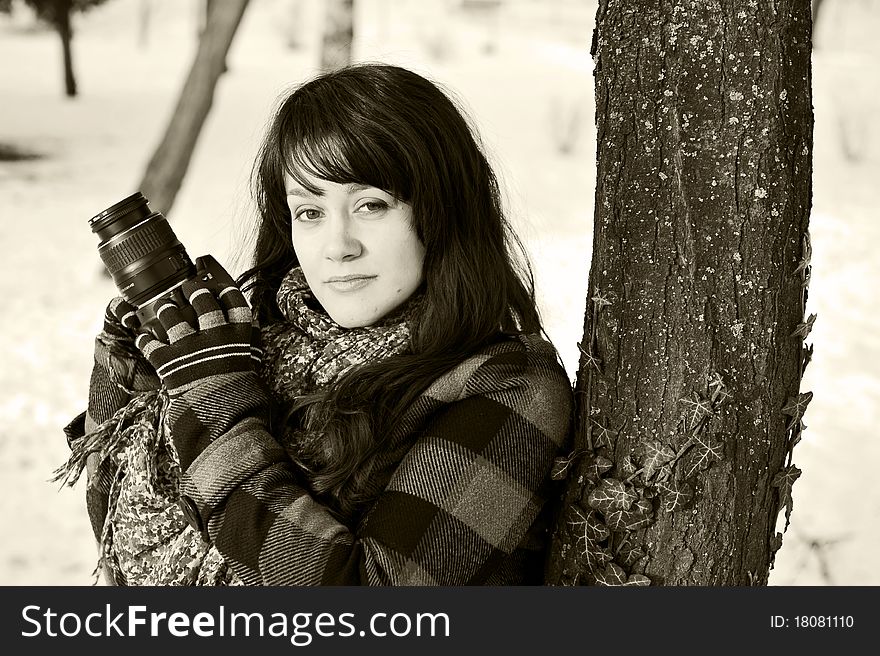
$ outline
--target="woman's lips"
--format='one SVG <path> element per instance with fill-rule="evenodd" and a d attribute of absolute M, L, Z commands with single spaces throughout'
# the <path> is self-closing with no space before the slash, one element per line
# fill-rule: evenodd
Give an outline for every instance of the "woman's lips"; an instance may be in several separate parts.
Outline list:
<path fill-rule="evenodd" d="M 328 279 L 325 284 L 337 292 L 350 292 L 359 290 L 371 283 L 377 277 L 375 276 L 350 275 L 352 276 L 341 276 Z"/>

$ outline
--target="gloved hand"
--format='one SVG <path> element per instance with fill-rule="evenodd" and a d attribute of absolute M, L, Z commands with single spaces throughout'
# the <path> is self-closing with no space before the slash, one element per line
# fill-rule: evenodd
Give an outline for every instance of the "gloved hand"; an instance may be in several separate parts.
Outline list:
<path fill-rule="evenodd" d="M 196 277 L 184 283 L 180 288 L 195 312 L 199 326 L 190 325 L 172 300 L 160 299 L 155 306 L 157 319 L 168 335 L 167 343 L 144 331 L 138 333 L 135 344 L 154 368 L 170 396 L 168 412 L 172 435 L 183 469 L 215 438 L 245 416 L 264 413 L 269 403 L 256 372 L 261 355 L 258 328 L 245 298 L 228 273 L 210 255 L 196 259 Z"/>
<path fill-rule="evenodd" d="M 110 418 L 130 401 L 132 396 L 159 388 L 160 382 L 153 368 L 135 346 L 136 331 L 138 324 L 133 307 L 121 297 L 111 299 L 105 310 L 103 328 L 95 338 L 93 369 L 90 377 L 87 412 L 80 416 L 65 429 L 69 443 L 94 429 Z"/>
<path fill-rule="evenodd" d="M 103 402 L 109 406 L 121 407 L 132 394 L 159 388 L 159 381 L 153 368 L 135 346 L 136 334 L 139 327 L 139 322 L 135 314 L 136 308 L 120 297 L 114 297 L 107 305 L 104 316 L 103 329 L 96 338 L 95 349 L 95 364 L 102 370 L 97 373 L 98 380 L 94 383 L 107 382 L 99 385 L 101 394 L 105 396 L 118 396 L 112 402 L 105 398 Z M 106 419 L 103 412 L 101 420 Z"/>
<path fill-rule="evenodd" d="M 110 301 L 105 311 L 103 330 L 111 336 L 120 340 L 130 342 L 133 347 L 137 331 L 139 327 L 139 322 L 135 314 L 136 308 L 130 304 L 122 296 L 117 296 Z"/>
<path fill-rule="evenodd" d="M 135 345 L 136 335 L 141 326 L 136 314 L 136 308 L 129 303 L 121 296 L 117 296 L 110 301 L 105 311 L 103 326 L 101 337 L 111 351 L 120 356 L 133 356 L 147 364 L 143 357 Z M 148 368 L 151 372 L 153 368 Z"/>

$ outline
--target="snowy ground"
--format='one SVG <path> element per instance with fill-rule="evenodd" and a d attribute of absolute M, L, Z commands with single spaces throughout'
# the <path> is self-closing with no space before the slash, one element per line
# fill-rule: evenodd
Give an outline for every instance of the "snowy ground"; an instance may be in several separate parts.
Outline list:
<path fill-rule="evenodd" d="M 81 97 L 71 102 L 62 97 L 59 44 L 53 33 L 33 31 L 26 15 L 0 20 L 0 142 L 44 157 L 0 165 L 0 232 L 4 253 L 0 267 L 0 291 L 6 307 L 0 318 L 4 357 L 0 377 L 0 526 L 0 584 L 80 585 L 89 583 L 95 554 L 79 488 L 60 490 L 45 481 L 68 452 L 60 428 L 83 407 L 94 339 L 105 303 L 115 290 L 99 273 L 96 238 L 88 231 L 87 218 L 132 192 L 167 120 L 195 48 L 197 1 L 143 0 L 153 8 L 149 40 L 139 45 L 138 18 L 143 2 L 113 2 L 77 19 L 74 49 Z M 816 124 L 815 196 L 812 229 L 814 251 L 810 311 L 820 314 L 811 337 L 817 348 L 803 388 L 816 393 L 806 418 L 809 428 L 793 459 L 804 472 L 794 489 L 795 511 L 771 584 L 879 584 L 880 578 L 869 560 L 880 538 L 880 494 L 872 471 L 880 450 L 872 435 L 880 417 L 879 345 L 875 334 L 874 289 L 880 268 L 872 252 L 880 236 L 873 214 L 880 200 L 880 82 L 876 73 L 880 52 L 871 42 L 880 22 L 878 0 L 827 2 L 814 59 Z M 448 86 L 471 111 L 503 180 L 509 205 L 534 260 L 545 323 L 573 377 L 576 368 L 590 251 L 595 153 L 591 66 L 588 51 L 595 2 L 508 0 L 496 22 L 460 9 L 460 3 L 440 0 L 358 0 L 356 57 L 405 64 Z M 246 182 L 259 134 L 279 93 L 315 71 L 320 18 L 317 0 L 252 0 L 231 52 L 215 103 L 172 215 L 174 229 L 192 255 L 212 252 L 236 274 L 245 266 L 250 206 Z"/>

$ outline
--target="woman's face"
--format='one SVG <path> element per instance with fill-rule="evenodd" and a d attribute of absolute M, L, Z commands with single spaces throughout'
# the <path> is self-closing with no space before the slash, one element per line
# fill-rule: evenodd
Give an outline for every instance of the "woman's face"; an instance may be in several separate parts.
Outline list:
<path fill-rule="evenodd" d="M 310 185 L 321 191 L 316 195 L 303 188 L 291 177 L 285 176 L 287 200 L 292 219 L 292 240 L 295 252 L 311 291 L 335 322 L 346 328 L 369 326 L 379 321 L 409 298 L 422 282 L 425 249 L 412 227 L 412 207 L 380 189 L 357 184 L 340 184 L 306 176 Z"/>

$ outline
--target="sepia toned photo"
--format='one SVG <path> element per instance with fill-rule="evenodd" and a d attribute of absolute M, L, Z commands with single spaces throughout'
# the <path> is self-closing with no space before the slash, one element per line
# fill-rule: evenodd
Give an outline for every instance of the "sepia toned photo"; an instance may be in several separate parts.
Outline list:
<path fill-rule="evenodd" d="M 0 549 L 0 584 L 7 586 L 337 585 L 404 586 L 875 586 L 880 582 L 870 558 L 880 537 L 880 494 L 872 469 L 880 451 L 872 429 L 880 417 L 880 344 L 874 335 L 880 121 L 880 0 L 626 2 L 598 0 L 0 0 L 0 202 L 4 285 L 0 511 L 7 530 Z"/>

